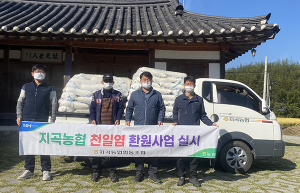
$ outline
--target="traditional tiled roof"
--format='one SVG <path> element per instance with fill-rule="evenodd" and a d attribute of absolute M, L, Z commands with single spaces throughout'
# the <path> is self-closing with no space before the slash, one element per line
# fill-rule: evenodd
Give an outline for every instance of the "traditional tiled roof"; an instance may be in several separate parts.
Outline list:
<path fill-rule="evenodd" d="M 267 24 L 271 14 L 256 17 L 244 18 L 236 18 L 212 16 L 194 13 L 184 10 L 182 5 L 176 0 L 89 0 L 85 1 L 79 0 L 45 0 L 41 1 L 33 0 L 10 0 L 0 1 L 0 35 L 41 36 L 49 37 L 62 36 L 72 38 L 104 38 L 125 39 L 163 41 L 168 40 L 172 40 L 188 42 L 229 42 L 231 53 L 226 55 L 226 62 L 231 60 L 271 38 L 273 38 L 280 29 L 277 24 Z"/>

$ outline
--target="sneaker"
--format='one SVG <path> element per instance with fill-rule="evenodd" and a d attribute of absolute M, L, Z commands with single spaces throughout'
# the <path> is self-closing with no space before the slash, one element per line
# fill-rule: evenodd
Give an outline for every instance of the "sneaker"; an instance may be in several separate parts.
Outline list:
<path fill-rule="evenodd" d="M 201 185 L 196 177 L 193 177 L 189 179 L 189 182 L 193 184 L 193 186 L 197 187 L 201 187 Z"/>
<path fill-rule="evenodd" d="M 144 175 L 139 173 L 137 174 L 136 175 L 133 181 L 138 182 L 142 182 L 144 179 Z"/>
<path fill-rule="evenodd" d="M 185 183 L 185 177 L 180 177 L 177 183 L 177 186 L 183 186 Z"/>
<path fill-rule="evenodd" d="M 162 183 L 160 179 L 158 179 L 156 175 L 150 175 L 149 178 L 150 179 L 156 183 Z"/>
<path fill-rule="evenodd" d="M 111 172 L 109 176 L 110 176 L 111 183 L 112 182 L 114 183 L 118 181 L 117 173 L 113 172 Z"/>
<path fill-rule="evenodd" d="M 22 175 L 21 175 L 16 179 L 22 180 L 23 179 L 27 179 L 31 178 L 34 174 L 34 173 L 28 170 L 25 170 Z"/>
<path fill-rule="evenodd" d="M 97 182 L 100 178 L 100 173 L 93 173 L 92 178 L 91 176 L 91 181 Z"/>
<path fill-rule="evenodd" d="M 43 181 L 50 181 L 51 179 L 50 172 L 48 171 L 43 171 Z"/>

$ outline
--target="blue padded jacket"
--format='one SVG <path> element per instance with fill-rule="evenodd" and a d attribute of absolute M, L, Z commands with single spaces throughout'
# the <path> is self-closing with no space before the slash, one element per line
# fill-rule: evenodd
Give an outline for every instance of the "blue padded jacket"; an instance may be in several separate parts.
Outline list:
<path fill-rule="evenodd" d="M 126 111 L 125 118 L 126 122 L 131 121 L 133 112 L 134 110 L 134 125 L 157 125 L 159 121 L 163 122 L 165 114 L 165 110 L 166 110 L 162 97 L 161 93 L 153 89 L 152 89 L 148 95 L 148 101 L 145 96 L 145 95 L 142 90 L 142 88 L 140 88 L 132 93 L 127 106 Z"/>

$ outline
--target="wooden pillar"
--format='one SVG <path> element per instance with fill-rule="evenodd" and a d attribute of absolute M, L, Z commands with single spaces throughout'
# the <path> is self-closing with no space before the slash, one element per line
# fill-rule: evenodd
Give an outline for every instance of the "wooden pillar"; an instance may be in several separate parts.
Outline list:
<path fill-rule="evenodd" d="M 10 100 L 8 100 L 12 97 L 9 94 L 10 87 L 9 82 L 10 84 L 9 71 L 9 46 L 4 46 L 4 52 L 3 59 L 0 59 L 1 60 L 0 65 L 0 105 L 0 112 L 5 113 L 9 112 L 8 111 Z"/>
<path fill-rule="evenodd" d="M 149 51 L 149 67 L 154 68 L 155 68 L 155 49 L 154 48 L 150 48 Z"/>
<path fill-rule="evenodd" d="M 66 47 L 65 62 L 65 68 L 64 83 L 64 87 L 65 85 L 69 80 L 71 76 L 72 59 L 72 47 L 73 46 L 69 45 Z"/>
<path fill-rule="evenodd" d="M 229 52 L 229 43 L 227 42 L 222 42 L 220 45 L 221 48 L 220 51 L 221 49 L 220 54 L 220 79 L 225 79 L 225 62 L 226 64 L 225 56 L 225 52 Z"/>
<path fill-rule="evenodd" d="M 220 79 L 225 79 L 225 52 L 224 51 L 220 51 Z"/>
<path fill-rule="evenodd" d="M 6 85 L 7 86 L 6 89 L 6 93 L 7 97 L 6 100 L 7 101 L 6 104 L 6 112 L 10 112 L 11 110 L 12 97 L 11 86 L 11 68 L 9 56 L 10 50 L 10 46 L 8 46 L 6 50 L 5 48 L 4 54 L 4 58 L 6 66 L 6 72 L 5 74 L 7 82 Z"/>
<path fill-rule="evenodd" d="M 79 74 L 81 72 L 80 67 L 80 62 L 81 58 L 80 55 L 79 50 L 78 48 L 74 48 L 74 64 L 72 70 L 71 76 L 77 74 Z"/>

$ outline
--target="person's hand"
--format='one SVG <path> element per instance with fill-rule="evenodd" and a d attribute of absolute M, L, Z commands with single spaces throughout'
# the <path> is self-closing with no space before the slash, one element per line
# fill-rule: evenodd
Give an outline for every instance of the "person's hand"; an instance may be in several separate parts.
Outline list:
<path fill-rule="evenodd" d="M 175 126 L 179 124 L 178 123 L 174 123 L 171 125 Z"/>
<path fill-rule="evenodd" d="M 213 123 L 212 126 L 220 127 L 216 124 L 216 123 Z"/>
<path fill-rule="evenodd" d="M 130 121 L 128 121 L 124 124 L 127 126 L 130 126 Z"/>
<path fill-rule="evenodd" d="M 16 120 L 16 121 L 18 125 L 19 126 L 20 126 L 22 122 L 22 118 L 20 117 L 19 116 Z"/>
<path fill-rule="evenodd" d="M 120 125 L 120 120 L 116 120 L 114 125 Z"/>
<path fill-rule="evenodd" d="M 97 125 L 95 120 L 93 120 L 92 123 L 93 125 Z"/>
<path fill-rule="evenodd" d="M 160 121 L 158 121 L 158 125 L 160 126 L 164 124 Z"/>

